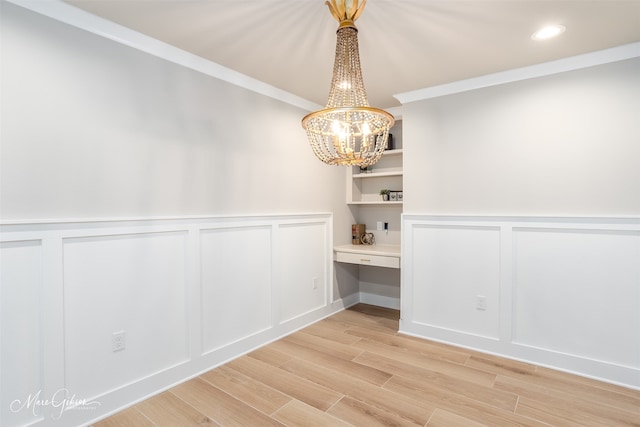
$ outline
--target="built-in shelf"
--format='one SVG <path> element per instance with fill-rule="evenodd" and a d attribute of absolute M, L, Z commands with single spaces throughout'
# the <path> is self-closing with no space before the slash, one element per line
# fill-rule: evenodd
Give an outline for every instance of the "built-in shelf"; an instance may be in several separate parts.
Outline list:
<path fill-rule="evenodd" d="M 389 172 L 381 172 L 363 173 L 353 174 L 353 179 L 360 179 L 371 178 L 382 177 L 401 176 L 403 175 L 403 171 L 391 171 Z"/>
<path fill-rule="evenodd" d="M 403 202 L 395 201 L 353 201 L 355 202 L 350 202 L 347 204 L 352 205 L 357 205 L 378 206 L 402 206 Z"/>
<path fill-rule="evenodd" d="M 403 190 L 403 149 L 390 150 L 385 151 L 379 161 L 371 167 L 369 171 L 363 172 L 357 167 L 351 167 L 347 169 L 347 203 L 351 205 L 382 206 L 388 206 L 392 205 L 399 206 L 403 205 L 401 201 L 391 201 L 383 202 L 379 193 L 383 189 L 388 189 L 395 193 Z"/>
<path fill-rule="evenodd" d="M 398 155 L 402 155 L 403 154 L 403 150 L 401 149 L 396 149 L 392 150 L 388 150 L 383 152 L 383 157 L 390 156 Z"/>

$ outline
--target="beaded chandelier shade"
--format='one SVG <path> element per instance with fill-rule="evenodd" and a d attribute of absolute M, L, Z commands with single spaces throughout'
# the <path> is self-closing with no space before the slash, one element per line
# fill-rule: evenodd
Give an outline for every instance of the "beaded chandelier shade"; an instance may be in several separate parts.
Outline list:
<path fill-rule="evenodd" d="M 389 130 L 394 122 L 393 116 L 385 111 L 369 106 L 363 81 L 359 55 L 357 29 L 354 23 L 363 11 L 366 0 L 359 5 L 359 0 L 333 0 L 326 2 L 332 14 L 340 24 L 337 33 L 337 41 L 333 75 L 328 101 L 325 108 L 307 115 L 302 119 L 302 125 L 306 130 L 310 144 L 315 155 L 323 162 L 332 165 L 352 165 L 367 166 L 376 163 L 386 148 Z"/>

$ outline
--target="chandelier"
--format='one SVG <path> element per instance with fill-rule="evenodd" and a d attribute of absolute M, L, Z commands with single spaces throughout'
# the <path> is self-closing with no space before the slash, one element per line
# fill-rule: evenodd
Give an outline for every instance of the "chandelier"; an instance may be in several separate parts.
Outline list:
<path fill-rule="evenodd" d="M 332 165 L 352 165 L 367 166 L 376 163 L 380 158 L 386 147 L 389 131 L 394 122 L 393 116 L 386 111 L 369 106 L 363 82 L 359 56 L 356 21 L 363 11 L 366 1 L 352 0 L 333 0 L 325 2 L 333 17 L 340 23 L 337 33 L 337 42 L 333 74 L 328 101 L 325 108 L 309 114 L 302 119 L 302 126 L 306 130 L 311 147 L 316 157 L 325 163 Z"/>

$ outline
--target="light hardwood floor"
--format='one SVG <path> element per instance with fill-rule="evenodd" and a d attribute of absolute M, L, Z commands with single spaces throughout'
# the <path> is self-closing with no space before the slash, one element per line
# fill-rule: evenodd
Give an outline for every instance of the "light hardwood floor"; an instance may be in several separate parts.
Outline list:
<path fill-rule="evenodd" d="M 123 426 L 290 426 L 435 426 L 457 427 L 496 426 L 640 426 L 640 392 L 536 366 L 397 334 L 399 312 L 392 310 L 359 304 L 138 404 L 96 424 L 100 427 Z"/>

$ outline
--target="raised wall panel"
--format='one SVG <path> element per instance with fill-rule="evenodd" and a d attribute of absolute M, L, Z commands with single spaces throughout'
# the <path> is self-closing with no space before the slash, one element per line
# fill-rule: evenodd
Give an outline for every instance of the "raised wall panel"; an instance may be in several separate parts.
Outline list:
<path fill-rule="evenodd" d="M 412 296 L 414 321 L 435 327 L 448 329 L 486 337 L 497 338 L 499 334 L 499 325 L 500 239 L 499 229 L 487 227 L 416 226 L 413 230 L 413 263 L 411 267 L 416 285 Z M 476 308 L 478 295 L 486 298 L 486 310 L 480 310 Z"/>
<path fill-rule="evenodd" d="M 92 397 L 169 368 L 187 359 L 186 288 L 186 232 L 160 232 L 65 239 L 64 248 L 65 375 L 67 388 L 80 396 Z M 112 333 L 120 331 L 126 332 L 126 349 L 116 352 L 112 351 Z"/>
<path fill-rule="evenodd" d="M 269 225 L 238 228 L 225 228 L 202 231 L 200 236 L 201 254 L 202 320 L 203 348 L 207 352 L 247 337 L 271 327 L 272 311 L 272 270 L 271 265 L 272 227 Z"/>
<path fill-rule="evenodd" d="M 280 291 L 280 321 L 285 322 L 328 304 L 328 295 L 327 254 L 331 252 L 327 247 L 327 227 L 325 223 L 311 223 L 307 224 L 291 224 L 279 226 L 279 269 Z M 314 278 L 316 286 L 314 290 Z"/>
<path fill-rule="evenodd" d="M 43 374 L 41 313 L 42 307 L 42 249 L 40 241 L 23 241 L 0 243 L 0 340 L 2 351 L 0 362 L 0 392 L 1 396 L 0 425 L 5 426 L 27 425 L 43 417 L 43 409 L 29 402 L 29 398 L 44 399 L 42 378 Z"/>
<path fill-rule="evenodd" d="M 514 233 L 514 281 L 515 305 L 514 342 L 554 351 L 640 368 L 640 232 L 584 230 L 516 229 Z"/>

